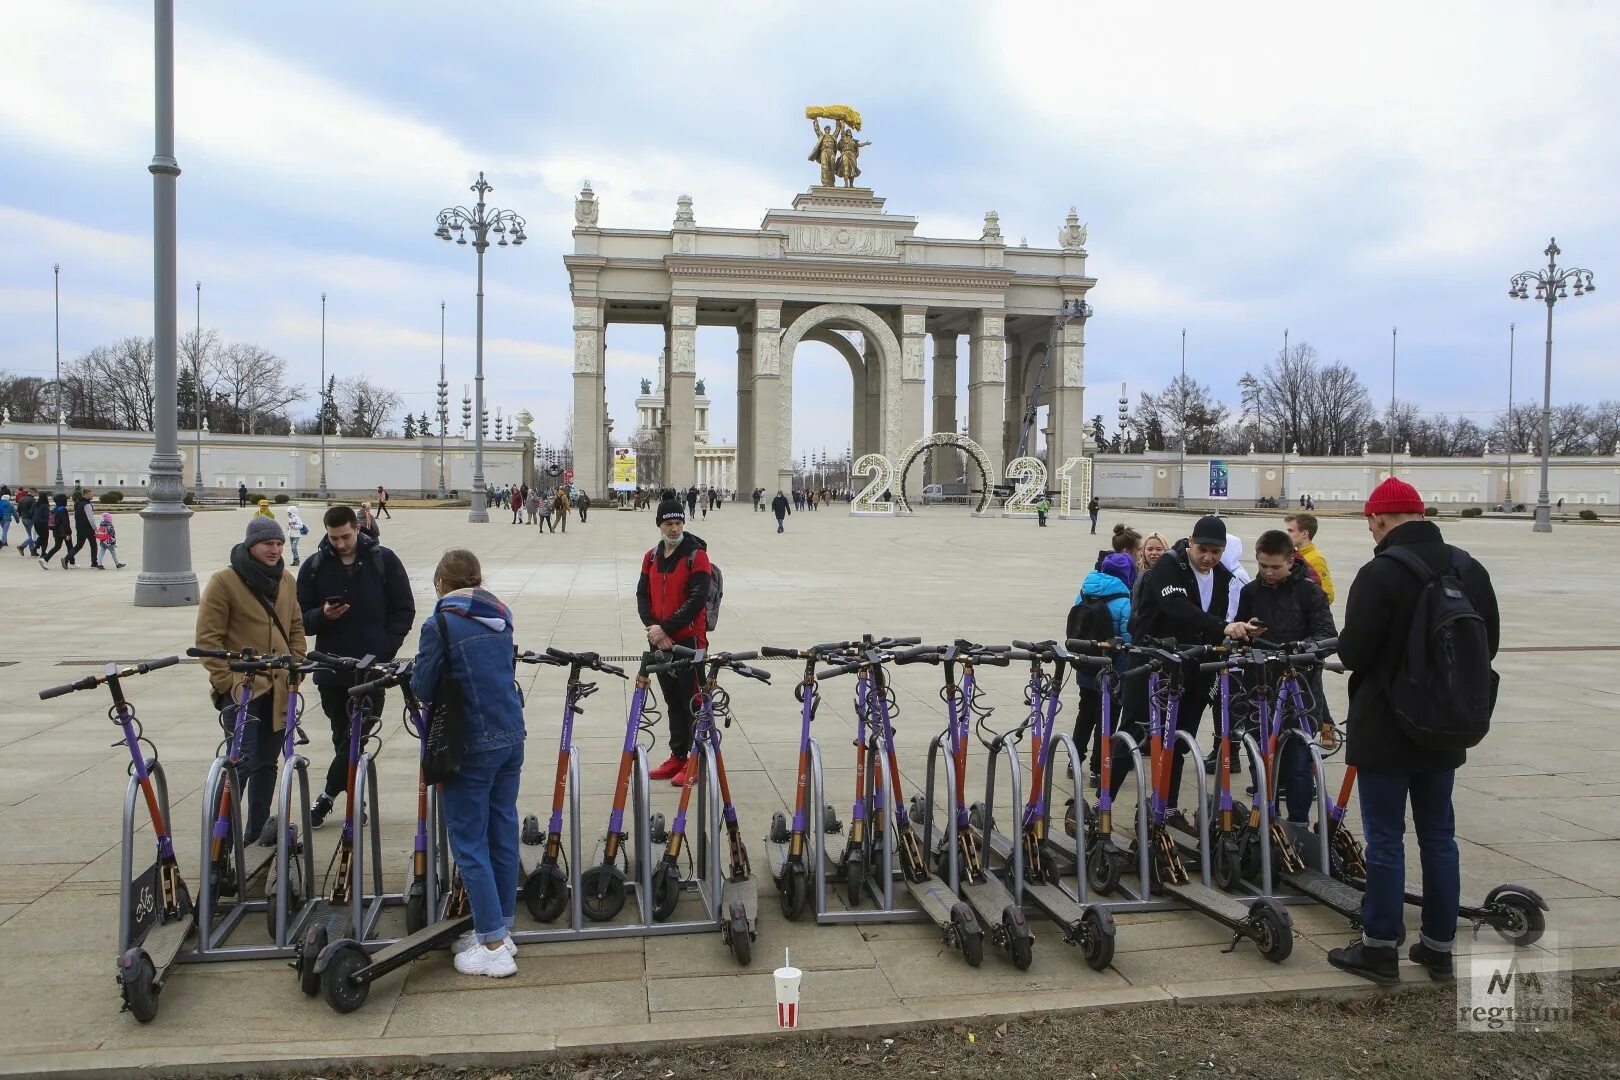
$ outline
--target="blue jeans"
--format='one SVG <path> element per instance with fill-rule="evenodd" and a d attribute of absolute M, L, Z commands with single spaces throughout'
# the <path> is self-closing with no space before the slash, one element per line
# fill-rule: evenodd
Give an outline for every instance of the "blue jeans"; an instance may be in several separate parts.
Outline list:
<path fill-rule="evenodd" d="M 1282 743 L 1278 768 L 1279 780 L 1282 787 L 1287 819 L 1291 822 L 1305 824 L 1309 822 L 1311 809 L 1316 800 L 1315 779 L 1309 752 L 1304 744 L 1294 738 L 1286 738 Z"/>
<path fill-rule="evenodd" d="M 521 742 L 505 748 L 466 754 L 457 777 L 442 786 L 442 804 L 447 823 L 449 842 L 472 907 L 475 933 L 484 944 L 501 941 L 514 924 L 519 871 L 517 798 L 524 748 Z"/>
<path fill-rule="evenodd" d="M 1460 861 L 1455 837 L 1452 798 L 1454 771 L 1407 773 L 1361 770 L 1357 778 L 1366 850 L 1367 886 L 1363 902 L 1363 942 L 1372 947 L 1395 947 L 1403 924 L 1405 881 L 1404 837 L 1408 796 L 1420 848 L 1423 891 L 1421 936 L 1424 943 L 1438 951 L 1450 951 L 1455 938 L 1460 900 Z"/>

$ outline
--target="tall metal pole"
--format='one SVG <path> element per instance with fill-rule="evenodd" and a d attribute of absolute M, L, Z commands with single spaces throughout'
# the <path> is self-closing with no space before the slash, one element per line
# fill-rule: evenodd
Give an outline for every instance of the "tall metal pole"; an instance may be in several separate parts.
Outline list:
<path fill-rule="evenodd" d="M 62 389 L 60 365 L 60 317 L 59 288 L 60 264 L 56 262 L 53 266 L 55 302 L 55 393 L 56 462 L 55 485 L 59 491 L 64 485 L 62 449 L 62 416 L 61 397 Z"/>
<path fill-rule="evenodd" d="M 201 466 L 203 413 L 203 403 L 201 381 L 201 355 L 202 347 L 200 333 L 200 296 L 201 284 L 199 280 L 196 284 L 196 326 L 194 344 L 194 396 L 196 408 L 196 425 L 195 468 L 193 500 L 195 504 L 200 504 L 203 497 L 203 474 Z"/>
<path fill-rule="evenodd" d="M 155 154 L 148 168 L 153 177 L 154 213 L 154 452 L 149 465 L 148 504 L 141 514 L 143 521 L 142 568 L 137 578 L 134 599 L 136 606 L 171 606 L 196 604 L 198 596 L 198 581 L 192 569 L 189 526 L 191 511 L 183 502 L 182 465 L 178 449 L 177 410 L 177 178 L 181 171 L 174 156 L 174 75 L 173 0 L 154 0 Z"/>
<path fill-rule="evenodd" d="M 326 422 L 330 401 L 327 390 L 326 359 L 326 313 L 327 295 L 324 291 L 321 295 L 321 330 L 319 408 L 320 466 L 320 491 L 323 502 L 330 502 L 330 495 L 327 484 Z"/>
<path fill-rule="evenodd" d="M 446 479 L 446 430 L 448 421 L 447 412 L 447 387 L 445 365 L 445 302 L 441 300 L 441 353 L 440 376 L 438 387 L 439 434 L 440 439 L 438 495 L 441 500 L 447 498 Z"/>
<path fill-rule="evenodd" d="M 1510 512 L 1512 507 L 1512 460 L 1514 436 L 1513 409 L 1514 377 L 1514 347 L 1516 323 L 1510 323 L 1510 348 L 1507 425 L 1507 456 L 1505 490 L 1505 504 Z"/>
<path fill-rule="evenodd" d="M 476 241 L 477 271 L 475 399 L 475 448 L 473 486 L 468 522 L 483 523 L 489 520 L 483 467 L 484 419 L 484 375 L 483 356 L 484 334 L 484 261 L 486 244 L 481 235 Z M 478 218 L 483 218 L 484 198 L 480 191 L 478 206 Z"/>
<path fill-rule="evenodd" d="M 1181 407 L 1180 424 L 1180 453 L 1178 469 L 1178 480 L 1177 509 L 1185 507 L 1185 462 L 1187 445 L 1186 432 L 1187 421 L 1186 350 L 1186 328 L 1181 328 L 1181 368 L 1179 394 Z"/>
<path fill-rule="evenodd" d="M 1279 417 L 1279 432 L 1281 447 L 1281 461 L 1279 473 L 1279 508 L 1286 508 L 1288 499 L 1286 475 L 1288 446 L 1287 415 L 1284 411 Z M 1289 344 L 1289 329 L 1285 328 L 1283 334 L 1284 341 L 1283 356 L 1283 363 L 1287 363 Z M 1257 401 L 1256 409 L 1258 414 L 1259 405 Z"/>
<path fill-rule="evenodd" d="M 1549 288 L 1547 292 L 1546 305 L 1547 310 L 1544 370 L 1544 391 L 1540 443 L 1540 484 L 1533 532 L 1550 532 L 1552 528 L 1549 489 L 1550 443 L 1550 400 L 1553 309 L 1557 288 Z M 1554 260 L 1549 255 L 1549 279 L 1555 276 Z"/>
<path fill-rule="evenodd" d="M 1390 477 L 1395 476 L 1395 462 L 1396 444 L 1395 440 L 1396 376 L 1398 327 L 1392 327 L 1391 391 L 1390 396 Z"/>

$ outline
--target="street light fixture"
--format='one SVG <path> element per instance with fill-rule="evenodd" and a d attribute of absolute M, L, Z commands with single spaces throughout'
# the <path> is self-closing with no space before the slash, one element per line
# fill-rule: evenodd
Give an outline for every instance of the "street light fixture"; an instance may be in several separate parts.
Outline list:
<path fill-rule="evenodd" d="M 1556 265 L 1556 257 L 1562 253 L 1554 237 L 1544 251 L 1548 261 L 1546 269 L 1520 272 L 1511 279 L 1509 296 L 1521 300 L 1529 299 L 1528 283 L 1535 282 L 1535 299 L 1544 303 L 1547 309 L 1544 372 L 1544 394 L 1542 414 L 1540 487 L 1533 528 L 1534 533 L 1551 532 L 1549 492 L 1550 440 L 1550 400 L 1553 308 L 1558 299 L 1568 299 L 1567 287 L 1573 285 L 1576 298 L 1595 290 L 1592 271 L 1578 268 L 1561 269 Z"/>
<path fill-rule="evenodd" d="M 1126 384 L 1122 382 L 1120 396 L 1117 401 L 1117 412 L 1120 449 L 1122 453 L 1129 453 L 1128 418 L 1128 401 Z"/>
<path fill-rule="evenodd" d="M 1396 431 L 1396 382 L 1397 360 L 1398 327 L 1392 327 L 1391 368 L 1391 386 L 1389 419 L 1390 435 L 1390 477 L 1395 477 Z"/>
<path fill-rule="evenodd" d="M 472 233 L 472 243 L 477 254 L 476 370 L 475 375 L 477 413 L 481 422 L 476 429 L 473 486 L 468 521 L 473 522 L 489 522 L 483 467 L 484 420 L 488 417 L 484 402 L 483 338 L 484 334 L 484 255 L 490 244 L 490 235 L 498 237 L 497 246 L 521 246 L 526 239 L 525 220 L 515 212 L 487 207 L 485 197 L 493 189 L 480 171 L 476 183 L 469 189 L 479 196 L 472 211 L 460 206 L 443 209 L 438 216 L 438 228 L 434 235 L 447 242 L 453 238 L 458 245 L 467 245 L 467 232 Z"/>

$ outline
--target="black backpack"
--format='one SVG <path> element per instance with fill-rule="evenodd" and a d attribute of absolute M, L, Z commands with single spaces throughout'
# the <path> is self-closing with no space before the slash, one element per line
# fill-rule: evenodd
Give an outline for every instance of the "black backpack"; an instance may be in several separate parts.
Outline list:
<path fill-rule="evenodd" d="M 1100 597 L 1087 597 L 1080 603 L 1072 606 L 1068 615 L 1065 634 L 1066 638 L 1100 641 L 1110 640 L 1115 637 L 1115 626 L 1108 600 Z"/>
<path fill-rule="evenodd" d="M 1392 707 L 1406 735 L 1416 744 L 1434 750 L 1464 750 L 1477 745 L 1487 735 L 1497 695 L 1499 676 L 1492 670 L 1487 625 L 1462 589 L 1461 576 L 1471 560 L 1465 551 L 1451 547 L 1447 564 L 1436 571 L 1414 553 L 1398 546 L 1382 552 L 1418 577 L 1420 590 L 1399 663 L 1388 688 Z"/>

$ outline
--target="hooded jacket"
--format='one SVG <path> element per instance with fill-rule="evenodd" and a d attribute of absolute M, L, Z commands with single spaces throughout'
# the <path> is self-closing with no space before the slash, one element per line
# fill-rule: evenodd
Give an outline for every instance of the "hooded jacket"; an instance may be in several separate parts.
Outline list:
<path fill-rule="evenodd" d="M 459 683 L 463 694 L 465 751 L 471 753 L 502 749 L 522 742 L 526 734 L 521 701 L 516 685 L 514 631 L 510 610 L 498 598 L 480 587 L 452 591 L 438 600 L 432 616 L 423 621 L 411 679 L 412 690 L 423 702 L 430 701 L 447 657 L 450 673 Z M 440 633 L 440 614 L 450 638 L 446 644 Z"/>
<path fill-rule="evenodd" d="M 707 644 L 707 604 L 712 584 L 711 564 L 703 540 L 686 531 L 673 553 L 666 553 L 664 542 L 657 543 L 644 557 L 637 589 L 638 614 L 644 626 L 658 625 L 672 638 L 690 647 L 705 648 Z"/>
<path fill-rule="evenodd" d="M 1288 576 L 1275 586 L 1266 585 L 1259 577 L 1242 587 L 1234 621 L 1258 620 L 1265 629 L 1264 638 L 1279 644 L 1331 638 L 1336 634 L 1332 613 L 1323 590 L 1309 578 L 1307 565 L 1299 560 L 1290 563 Z"/>
<path fill-rule="evenodd" d="M 229 566 L 213 573 L 203 590 L 196 616 L 195 645 L 202 648 L 236 651 L 248 646 L 267 654 L 305 655 L 306 647 L 304 628 L 298 617 L 294 583 L 291 573 L 284 568 L 274 604 L 275 617 L 235 570 Z M 275 731 L 284 729 L 288 683 L 287 671 L 254 675 L 254 699 L 269 691 L 274 693 L 271 715 Z M 217 694 L 232 694 L 237 686 L 238 674 L 230 671 L 226 660 L 207 658 L 201 661 L 209 677 L 211 690 Z"/>
<path fill-rule="evenodd" d="M 304 559 L 298 573 L 296 590 L 304 631 L 315 639 L 318 650 L 336 655 L 355 657 L 373 655 L 379 660 L 394 659 L 415 621 L 416 609 L 407 572 L 396 554 L 364 533 L 357 533 L 355 561 L 346 567 L 324 535 L 315 553 Z M 327 620 L 324 613 L 324 598 L 341 595 L 349 603 L 349 610 L 341 619 Z M 320 670 L 313 676 L 317 685 L 345 681 L 346 673 Z"/>
<path fill-rule="evenodd" d="M 1420 593 L 1417 577 L 1393 559 L 1376 557 L 1390 547 L 1405 546 L 1432 568 L 1444 566 L 1452 550 L 1433 521 L 1415 520 L 1396 525 L 1376 547 L 1375 558 L 1360 568 L 1349 590 L 1343 630 L 1339 634 L 1338 655 L 1350 672 L 1347 764 L 1358 768 L 1399 772 L 1428 772 L 1452 770 L 1465 763 L 1466 752 L 1424 748 L 1411 741 L 1394 715 L 1387 692 L 1404 650 Z M 1499 609 L 1489 574 L 1478 561 L 1470 558 L 1461 578 L 1462 590 L 1486 624 L 1490 653 L 1494 658 L 1500 641 Z"/>
<path fill-rule="evenodd" d="M 1140 603 L 1134 611 L 1132 630 L 1133 636 L 1170 639 L 1187 644 L 1218 644 L 1224 637 L 1233 576 L 1224 565 L 1217 563 L 1212 571 L 1213 580 L 1210 604 L 1207 610 L 1201 606 L 1197 580 L 1191 565 L 1186 541 L 1182 540 L 1161 556 L 1145 574 L 1141 582 Z"/>
<path fill-rule="evenodd" d="M 1335 591 L 1332 577 L 1326 560 L 1313 541 L 1297 548 L 1297 553 L 1312 569 L 1330 604 L 1335 601 Z"/>
<path fill-rule="evenodd" d="M 1114 623 L 1114 635 L 1130 640 L 1129 627 L 1132 608 L 1130 590 L 1121 579 L 1098 570 L 1094 570 L 1088 573 L 1074 602 L 1076 606 L 1087 600 L 1096 599 L 1105 600 Z"/>

